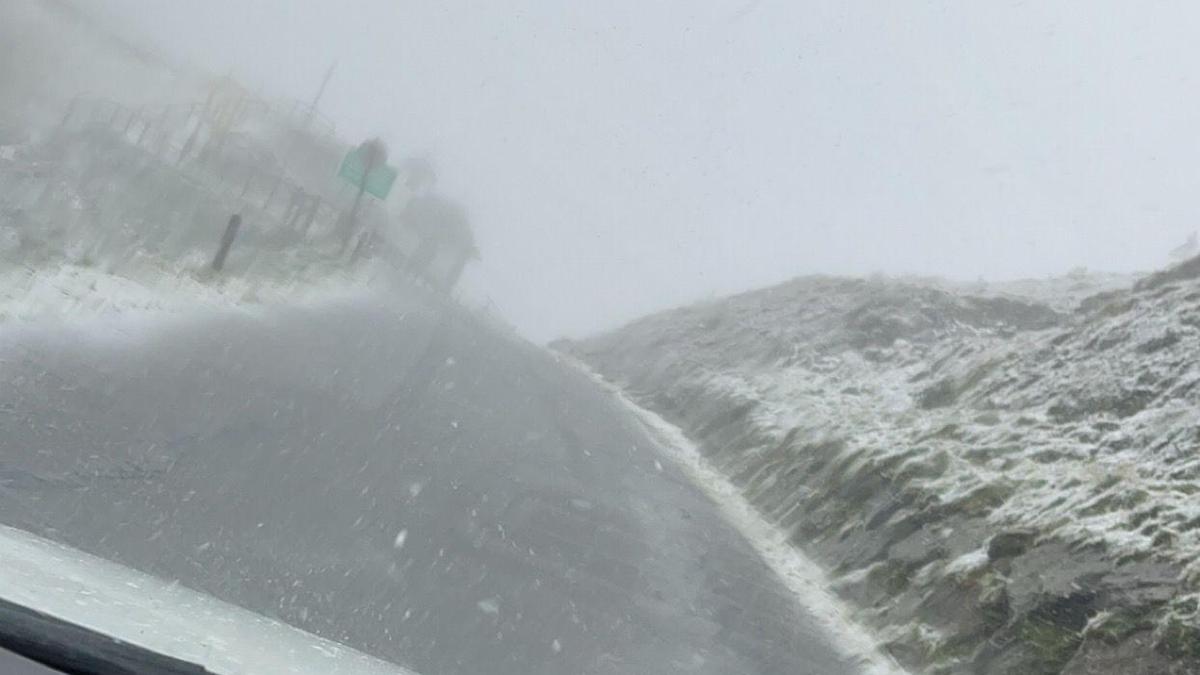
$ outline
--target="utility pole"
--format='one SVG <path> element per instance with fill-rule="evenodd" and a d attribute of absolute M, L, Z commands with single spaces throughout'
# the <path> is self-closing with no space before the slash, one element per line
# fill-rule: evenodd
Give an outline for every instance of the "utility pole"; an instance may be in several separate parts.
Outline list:
<path fill-rule="evenodd" d="M 281 161 L 283 174 L 279 176 L 265 203 L 264 208 L 268 207 L 284 177 L 287 173 L 293 156 L 302 136 L 307 132 L 318 105 L 324 95 L 326 88 L 336 69 L 337 61 L 335 60 L 327 70 L 315 95 L 304 116 L 300 128 L 293 131 Z"/>
<path fill-rule="evenodd" d="M 323 97 L 327 86 L 333 75 L 338 65 L 336 59 L 330 66 L 326 72 L 315 96 L 306 113 L 301 129 L 302 132 L 306 132 L 312 119 L 315 114 L 319 103 Z"/>

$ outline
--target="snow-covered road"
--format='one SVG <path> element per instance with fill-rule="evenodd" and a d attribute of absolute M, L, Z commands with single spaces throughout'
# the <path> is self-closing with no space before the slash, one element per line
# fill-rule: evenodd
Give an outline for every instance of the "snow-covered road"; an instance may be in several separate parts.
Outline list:
<path fill-rule="evenodd" d="M 856 673 L 870 665 L 797 598 L 702 489 L 694 485 L 634 415 L 584 375 L 539 349 L 486 329 L 467 315 L 412 298 L 376 297 L 284 309 L 221 313 L 128 326 L 132 316 L 86 326 L 9 324 L 0 329 L 0 508 L 4 522 L 188 586 L 374 655 L 429 673 Z"/>

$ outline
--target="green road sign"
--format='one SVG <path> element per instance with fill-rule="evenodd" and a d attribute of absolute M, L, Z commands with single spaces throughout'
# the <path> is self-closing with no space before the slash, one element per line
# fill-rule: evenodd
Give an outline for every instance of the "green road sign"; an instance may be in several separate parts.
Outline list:
<path fill-rule="evenodd" d="M 368 171 L 366 153 L 365 149 L 361 146 L 349 152 L 344 159 L 337 175 L 351 184 L 380 199 L 386 199 L 397 177 L 397 170 L 386 164 L 373 167 Z"/>

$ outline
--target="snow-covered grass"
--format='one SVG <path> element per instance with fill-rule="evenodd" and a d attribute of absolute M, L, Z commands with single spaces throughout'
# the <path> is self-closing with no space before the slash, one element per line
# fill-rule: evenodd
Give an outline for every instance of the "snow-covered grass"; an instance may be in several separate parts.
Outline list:
<path fill-rule="evenodd" d="M 736 527 L 766 563 L 794 595 L 801 606 L 820 622 L 831 637 L 831 643 L 862 668 L 863 675 L 902 675 L 905 671 L 892 659 L 878 652 L 877 638 L 855 622 L 848 607 L 830 591 L 832 585 L 823 569 L 790 544 L 787 535 L 763 517 L 728 478 L 709 463 L 679 429 L 656 414 L 637 405 L 618 389 L 606 383 L 583 364 L 575 362 L 578 367 L 588 373 L 610 392 L 643 426 L 658 441 L 661 448 L 720 508 L 727 521 Z"/>
<path fill-rule="evenodd" d="M 240 205 L 223 197 L 219 190 L 193 191 L 182 175 L 161 163 L 147 167 L 152 178 L 132 186 L 122 183 L 120 172 L 109 173 L 99 197 L 82 190 L 74 179 L 48 182 L 28 177 L 38 173 L 35 149 L 28 149 L 25 170 L 0 172 L 0 322 L 107 317 L 135 312 L 186 313 L 208 308 L 252 308 L 263 304 L 300 303 L 356 292 L 380 280 L 395 280 L 401 272 L 376 256 L 366 256 L 351 265 L 334 234 L 314 227 L 309 239 L 282 236 L 269 222 L 248 213 L 222 272 L 214 273 L 209 267 L 229 213 L 237 211 Z M 85 135 L 76 150 L 93 163 L 132 151 L 104 134 L 100 141 Z M 188 203 L 205 216 L 190 219 Z M 180 189 L 200 205 L 178 197 Z M 116 150 L 104 153 L 103 140 Z"/>
<path fill-rule="evenodd" d="M 908 344 L 880 354 L 884 361 L 867 362 L 855 351 L 823 356 L 820 363 L 714 375 L 707 384 L 720 395 L 757 402 L 753 415 L 756 426 L 780 441 L 794 429 L 807 439 L 836 438 L 844 440 L 846 456 L 868 453 L 886 463 L 945 465 L 916 482 L 949 502 L 981 484 L 1008 483 L 1013 496 L 990 515 L 997 527 L 1028 526 L 1081 543 L 1103 543 L 1124 554 L 1161 553 L 1188 565 L 1200 559 L 1200 500 L 1195 497 L 1200 460 L 1189 441 L 1200 433 L 1200 419 L 1194 399 L 1170 397 L 1127 416 L 1106 411 L 1079 421 L 1054 421 L 1047 408 L 1111 389 L 1114 397 L 1136 391 L 1139 380 L 1172 378 L 1182 387 L 1200 381 L 1199 360 L 1177 354 L 1152 358 L 1136 353 L 1136 345 L 1172 330 L 1161 321 L 1166 314 L 1144 318 L 1124 350 L 1099 356 L 1070 353 L 1074 361 L 1033 381 L 1048 364 L 1038 357 L 1039 336 L 1010 340 L 975 338 L 973 353 L 958 367 L 963 373 L 989 366 L 995 370 L 964 395 L 977 397 L 973 405 L 922 410 L 915 400 L 929 384 L 913 380 L 926 371 L 925 361 L 908 362 Z M 1146 514 L 1135 530 L 1128 527 L 1137 514 Z M 949 363 L 937 375 L 954 377 Z M 1105 331 L 1104 322 L 1089 331 Z"/>
<path fill-rule="evenodd" d="M 1131 287 L 1132 277 L 1078 274 L 1062 279 L 981 285 L 914 280 L 812 278 L 654 316 L 569 348 L 641 402 L 680 423 L 721 471 L 735 480 L 756 507 L 802 542 L 811 540 L 844 575 L 838 584 L 849 589 L 880 578 L 897 595 L 922 586 L 925 603 L 948 584 L 993 584 L 987 541 L 992 534 L 1029 532 L 1035 545 L 1050 541 L 1110 561 L 1104 570 L 1144 564 L 1177 571 L 1170 611 L 1157 610 L 1158 625 L 1200 631 L 1200 327 L 1200 279 L 1186 278 Z M 891 625 L 900 640 L 937 654 L 948 649 L 939 632 L 920 622 Z M 1134 596 L 1115 576 L 1094 582 L 1100 598 Z M 890 566 L 854 558 L 878 543 Z M 903 611 L 883 608 L 883 623 L 902 620 Z M 1066 588 L 1090 578 L 1082 568 Z M 911 537 L 903 536 L 913 522 L 925 524 Z M 1054 594 L 1050 583 L 1034 595 Z"/>
<path fill-rule="evenodd" d="M 220 276 L 205 273 L 203 266 L 180 270 L 157 262 L 147 261 L 134 273 L 110 273 L 95 267 L 67 263 L 42 267 L 11 267 L 0 269 L 0 324 L 15 322 L 76 321 L 133 314 L 186 314 L 204 310 L 249 309 L 265 305 L 316 302 L 362 291 L 378 273 L 365 266 L 324 274 L 318 278 L 263 278 L 252 275 Z"/>

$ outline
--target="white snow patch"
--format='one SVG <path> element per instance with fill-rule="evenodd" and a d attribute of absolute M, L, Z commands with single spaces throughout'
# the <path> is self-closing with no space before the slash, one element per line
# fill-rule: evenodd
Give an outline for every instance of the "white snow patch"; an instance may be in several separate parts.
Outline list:
<path fill-rule="evenodd" d="M 326 271 L 320 279 L 289 279 L 260 276 L 224 276 L 210 277 L 203 272 L 176 269 L 151 259 L 143 259 L 135 269 L 119 274 L 108 273 L 97 267 L 66 263 L 48 268 L 8 267 L 0 270 L 0 323 L 64 321 L 76 322 L 136 314 L 141 316 L 194 314 L 199 310 L 248 310 L 269 305 L 309 305 L 361 295 L 378 272 L 365 267 L 346 272 Z"/>
<path fill-rule="evenodd" d="M 969 552 L 960 556 L 946 565 L 945 572 L 954 575 L 961 575 L 968 574 L 986 565 L 988 561 L 986 548 L 981 548 Z"/>
<path fill-rule="evenodd" d="M 878 651 L 877 640 L 862 626 L 853 621 L 850 609 L 828 590 L 833 585 L 823 570 L 789 542 L 787 535 L 769 522 L 752 506 L 738 488 L 708 462 L 679 428 L 633 402 L 619 389 L 608 383 L 583 363 L 570 359 L 575 365 L 608 391 L 641 422 L 657 440 L 666 455 L 685 471 L 688 477 L 716 503 L 727 520 L 738 529 L 759 555 L 795 596 L 799 604 L 811 614 L 829 634 L 831 644 L 850 658 L 858 660 L 865 675 L 895 675 L 907 673 L 894 660 Z"/>

